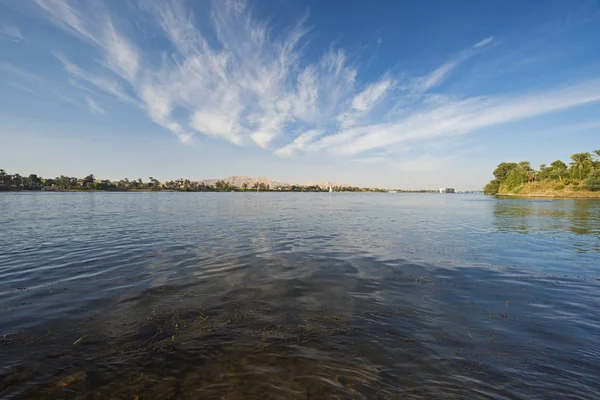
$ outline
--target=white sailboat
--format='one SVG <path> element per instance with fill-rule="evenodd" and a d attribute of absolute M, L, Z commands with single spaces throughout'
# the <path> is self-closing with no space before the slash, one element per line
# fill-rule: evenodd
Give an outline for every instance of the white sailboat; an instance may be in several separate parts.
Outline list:
<path fill-rule="evenodd" d="M 333 189 L 331 185 L 329 187 L 329 192 L 332 193 L 333 191 Z"/>

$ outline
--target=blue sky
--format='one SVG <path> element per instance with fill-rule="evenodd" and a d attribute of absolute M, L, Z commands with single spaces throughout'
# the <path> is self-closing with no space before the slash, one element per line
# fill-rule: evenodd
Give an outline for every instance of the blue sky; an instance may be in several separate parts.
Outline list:
<path fill-rule="evenodd" d="M 238 175 L 261 176 L 288 182 L 326 181 L 371 186 L 407 188 L 452 187 L 477 190 L 490 179 L 493 168 L 501 161 L 529 160 L 535 165 L 569 157 L 572 153 L 600 148 L 600 3 L 596 1 L 291 1 L 215 1 L 151 0 L 113 1 L 37 0 L 0 0 L 0 168 L 23 174 L 36 173 L 46 176 L 95 174 L 103 178 L 205 179 Z"/>

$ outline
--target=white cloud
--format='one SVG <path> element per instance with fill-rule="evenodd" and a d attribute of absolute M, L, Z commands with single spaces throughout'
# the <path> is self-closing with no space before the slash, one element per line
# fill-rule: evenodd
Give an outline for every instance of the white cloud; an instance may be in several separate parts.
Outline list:
<path fill-rule="evenodd" d="M 92 99 L 86 96 L 85 98 L 84 98 L 89 109 L 94 115 L 102 115 L 106 114 L 106 111 Z"/>
<path fill-rule="evenodd" d="M 92 33 L 88 30 L 87 26 L 91 25 L 90 19 L 82 12 L 75 9 L 65 0 L 34 0 L 35 3 L 46 13 L 51 21 L 67 31 L 77 35 L 95 44 L 99 44 L 97 40 Z"/>
<path fill-rule="evenodd" d="M 20 30 L 17 26 L 5 24 L 0 27 L 0 37 L 3 36 L 7 37 L 16 41 L 19 41 L 24 39 L 24 38 Z"/>
<path fill-rule="evenodd" d="M 589 103 L 600 101 L 600 79 L 556 90 L 504 98 L 473 98 L 461 100 L 451 100 L 444 104 L 437 104 L 393 122 L 370 125 L 347 130 L 322 139 L 313 145 L 314 150 L 329 150 L 340 155 L 354 155 L 363 152 L 413 140 L 427 140 L 437 137 L 464 134 L 483 128 L 516 121 L 566 109 Z"/>
<path fill-rule="evenodd" d="M 428 75 L 417 79 L 415 83 L 416 88 L 418 91 L 425 92 L 434 87 L 442 83 L 450 74 L 450 73 L 462 63 L 468 60 L 480 52 L 494 41 L 494 37 L 491 36 L 480 41 L 471 47 L 461 52 L 455 57 L 442 65 L 433 71 Z"/>
<path fill-rule="evenodd" d="M 197 135 L 242 146 L 259 146 L 283 157 L 305 152 L 325 152 L 345 156 L 373 158 L 371 151 L 409 145 L 413 142 L 469 133 L 483 128 L 537 116 L 600 100 L 600 84 L 596 80 L 545 92 L 517 93 L 511 96 L 471 98 L 454 96 L 450 93 L 431 93 L 467 61 L 496 45 L 497 41 L 492 35 L 463 50 L 427 75 L 411 79 L 409 73 L 393 74 L 389 71 L 364 81 L 359 80 L 358 68 L 341 49 L 332 48 L 307 58 L 304 49 L 308 43 L 303 18 L 287 29 L 279 30 L 256 19 L 243 1 L 213 0 L 207 23 L 199 24 L 193 13 L 182 0 L 148 0 L 141 3 L 138 25 L 126 25 L 127 19 L 113 19 L 100 2 L 91 8 L 66 0 L 35 0 L 46 17 L 56 25 L 85 42 L 98 55 L 74 62 L 76 55 L 57 56 L 73 81 L 87 90 L 103 93 L 140 108 L 151 120 L 187 143 Z M 142 34 L 153 33 L 161 44 L 161 51 L 151 50 L 142 37 L 134 35 L 143 24 Z"/>
<path fill-rule="evenodd" d="M 78 66 L 72 63 L 63 56 L 57 53 L 55 55 L 63 65 L 63 66 L 70 76 L 79 80 L 105 93 L 113 96 L 122 101 L 133 104 L 137 104 L 137 101 L 124 91 L 123 86 L 118 80 L 110 78 L 99 76 L 84 70 Z"/>
<path fill-rule="evenodd" d="M 474 45 L 473 48 L 480 48 L 489 44 L 495 39 L 493 36 L 491 36 L 482 40 Z"/>
<path fill-rule="evenodd" d="M 342 128 L 347 128 L 353 126 L 356 122 L 356 121 L 369 112 L 379 103 L 387 92 L 392 89 L 393 83 L 391 80 L 386 78 L 367 86 L 364 90 L 353 97 L 350 103 L 349 108 L 336 117 Z"/>
<path fill-rule="evenodd" d="M 308 145 L 314 142 L 315 139 L 322 135 L 322 131 L 314 129 L 303 133 L 296 137 L 291 143 L 276 150 L 275 154 L 282 157 L 290 156 L 297 151 L 306 149 Z"/>
<path fill-rule="evenodd" d="M 235 144 L 241 144 L 241 137 L 236 133 L 235 118 L 228 118 L 225 112 L 200 110 L 193 115 L 191 125 L 198 131 L 210 135 L 223 137 Z"/>
<path fill-rule="evenodd" d="M 358 111 L 367 111 L 376 104 L 379 100 L 390 87 L 391 85 L 391 81 L 387 79 L 381 81 L 368 86 L 365 90 L 354 97 L 352 101 L 352 108 Z"/>
<path fill-rule="evenodd" d="M 104 42 L 105 46 L 107 66 L 124 79 L 131 82 L 135 79 L 139 65 L 139 56 L 136 49 L 122 36 L 116 31 L 112 23 L 108 20 L 106 29 Z"/>

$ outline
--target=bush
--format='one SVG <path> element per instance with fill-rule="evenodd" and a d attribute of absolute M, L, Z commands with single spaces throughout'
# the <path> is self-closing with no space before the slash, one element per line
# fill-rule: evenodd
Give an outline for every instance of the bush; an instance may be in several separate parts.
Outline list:
<path fill-rule="evenodd" d="M 563 190 L 565 186 L 562 184 L 558 184 L 554 186 L 553 189 L 558 191 Z"/>
<path fill-rule="evenodd" d="M 499 188 L 500 184 L 499 180 L 491 180 L 484 188 L 484 194 L 488 194 L 491 195 L 496 194 L 499 192 Z"/>
<path fill-rule="evenodd" d="M 571 184 L 571 180 L 568 178 L 564 178 L 563 181 L 564 185 L 569 185 Z"/>
<path fill-rule="evenodd" d="M 586 189 L 590 191 L 600 191 L 600 178 L 591 178 L 586 181 Z"/>
<path fill-rule="evenodd" d="M 528 181 L 528 178 L 526 174 L 517 170 L 512 170 L 508 175 L 504 183 L 505 188 L 509 191 L 512 191 Z"/>
<path fill-rule="evenodd" d="M 571 184 L 573 186 L 579 186 L 580 182 L 578 181 L 572 181 Z"/>

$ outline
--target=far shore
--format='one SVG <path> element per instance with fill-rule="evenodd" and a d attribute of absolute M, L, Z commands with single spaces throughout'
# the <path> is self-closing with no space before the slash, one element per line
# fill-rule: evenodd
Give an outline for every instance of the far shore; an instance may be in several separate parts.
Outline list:
<path fill-rule="evenodd" d="M 96 189 L 56 189 L 52 188 L 46 189 L 30 189 L 0 188 L 0 193 L 18 193 L 23 192 L 32 193 L 155 193 L 159 192 L 170 193 L 246 193 L 331 193 L 327 190 L 310 191 L 302 190 L 279 190 L 275 189 L 265 190 L 260 190 L 252 189 L 242 190 L 238 188 L 230 190 L 212 190 L 200 191 L 169 189 L 162 188 L 160 189 L 112 189 L 108 190 Z M 439 190 L 398 190 L 376 189 L 364 189 L 362 190 L 337 190 L 333 193 L 379 193 L 402 194 L 439 194 Z M 481 191 L 472 190 L 468 191 L 458 191 L 454 194 L 473 194 L 482 193 Z"/>

